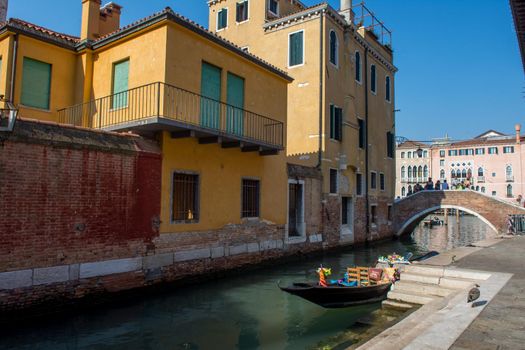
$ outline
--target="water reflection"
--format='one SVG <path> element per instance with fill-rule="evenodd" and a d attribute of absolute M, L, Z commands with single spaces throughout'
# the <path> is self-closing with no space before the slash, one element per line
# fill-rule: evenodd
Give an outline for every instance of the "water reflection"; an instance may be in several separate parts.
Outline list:
<path fill-rule="evenodd" d="M 7 332 L 0 330 L 0 349 L 123 349 L 127 350 L 140 349 L 310 349 L 324 346 L 329 339 L 336 339 L 336 345 L 343 347 L 351 345 L 346 335 L 351 329 L 355 330 L 357 320 L 380 308 L 380 304 L 360 306 L 342 309 L 328 310 L 280 291 L 275 284 L 280 280 L 283 285 L 298 280 L 316 280 L 316 268 L 321 264 L 332 269 L 334 276 L 342 275 L 348 265 L 371 265 L 379 256 L 395 251 L 403 254 L 409 251 L 418 254 L 431 250 L 440 250 L 469 243 L 487 236 L 488 230 L 468 217 L 463 217 L 458 231 L 455 224 L 431 229 L 419 228 L 413 235 L 400 240 L 310 258 L 306 260 L 254 271 L 238 276 L 182 288 L 165 294 L 141 298 L 131 303 L 108 305 L 72 316 L 62 316 L 37 325 L 21 326 Z"/>

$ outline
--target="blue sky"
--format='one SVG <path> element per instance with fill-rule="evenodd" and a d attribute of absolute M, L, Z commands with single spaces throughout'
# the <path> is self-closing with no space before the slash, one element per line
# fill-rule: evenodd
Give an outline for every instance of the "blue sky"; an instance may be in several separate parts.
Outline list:
<path fill-rule="evenodd" d="M 455 139 L 463 139 L 476 136 L 489 128 L 512 134 L 517 121 L 525 125 L 524 101 L 525 89 L 524 75 L 508 0 L 367 0 L 367 4 L 393 33 L 395 63 L 399 70 L 396 77 L 396 107 L 402 111 L 397 114 L 397 134 L 416 140 L 428 140 L 448 134 Z M 8 16 L 24 19 L 52 29 L 77 35 L 80 29 L 81 0 L 10 0 Z M 181 14 L 207 27 L 208 16 L 206 0 L 117 0 L 123 7 L 123 25 L 169 6 Z M 339 0 L 329 0 L 332 6 L 339 8 Z M 307 5 L 314 5 L 318 0 L 302 0 Z"/>

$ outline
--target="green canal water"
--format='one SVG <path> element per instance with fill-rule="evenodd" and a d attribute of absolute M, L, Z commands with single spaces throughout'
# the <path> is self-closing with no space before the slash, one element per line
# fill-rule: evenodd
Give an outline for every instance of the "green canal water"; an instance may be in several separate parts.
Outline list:
<path fill-rule="evenodd" d="M 85 349 L 191 349 L 344 349 L 359 340 L 361 334 L 372 331 L 375 323 L 390 321 L 402 315 L 380 311 L 380 304 L 329 310 L 282 292 L 277 287 L 277 283 L 286 284 L 293 281 L 316 280 L 315 270 L 321 264 L 326 267 L 332 267 L 333 277 L 341 275 L 347 266 L 372 264 L 378 256 L 394 252 L 419 254 L 431 249 L 441 249 L 464 245 L 480 240 L 491 234 L 488 228 L 480 221 L 472 217 L 463 217 L 460 225 L 450 224 L 442 228 L 419 228 L 410 236 L 404 239 L 312 257 L 305 260 L 282 264 L 196 285 L 182 287 L 168 293 L 147 296 L 123 303 L 99 306 L 71 315 L 58 315 L 47 317 L 46 321 L 20 325 L 0 332 L 0 349 L 56 350 Z"/>

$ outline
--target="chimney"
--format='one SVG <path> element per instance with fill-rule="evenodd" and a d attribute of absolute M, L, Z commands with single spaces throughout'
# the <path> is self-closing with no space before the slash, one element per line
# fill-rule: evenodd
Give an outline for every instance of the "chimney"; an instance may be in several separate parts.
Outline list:
<path fill-rule="evenodd" d="M 340 8 L 339 13 L 346 19 L 347 23 L 351 23 L 352 21 L 352 0 L 340 0 Z"/>
<path fill-rule="evenodd" d="M 6 22 L 7 20 L 7 14 L 8 4 L 8 0 L 0 0 L 0 22 Z"/>
<path fill-rule="evenodd" d="M 515 126 L 516 136 L 516 143 L 519 144 L 521 143 L 521 126 L 520 124 L 516 124 Z"/>
<path fill-rule="evenodd" d="M 101 0 L 82 0 L 82 17 L 81 40 L 95 40 L 120 28 L 120 16 L 122 7 L 112 2 L 109 3 L 101 7 Z"/>

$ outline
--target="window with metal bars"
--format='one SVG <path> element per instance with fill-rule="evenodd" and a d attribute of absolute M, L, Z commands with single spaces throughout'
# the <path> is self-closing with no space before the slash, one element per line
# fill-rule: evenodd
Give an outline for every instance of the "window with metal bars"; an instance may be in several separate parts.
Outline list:
<path fill-rule="evenodd" d="M 175 172 L 173 176 L 172 213 L 172 221 L 195 222 L 199 220 L 199 205 L 198 201 L 199 197 L 199 176 L 195 174 L 179 173 Z"/>
<path fill-rule="evenodd" d="M 242 211 L 241 216 L 244 218 L 259 217 L 259 209 L 260 187 L 260 180 L 244 179 L 242 181 Z"/>

